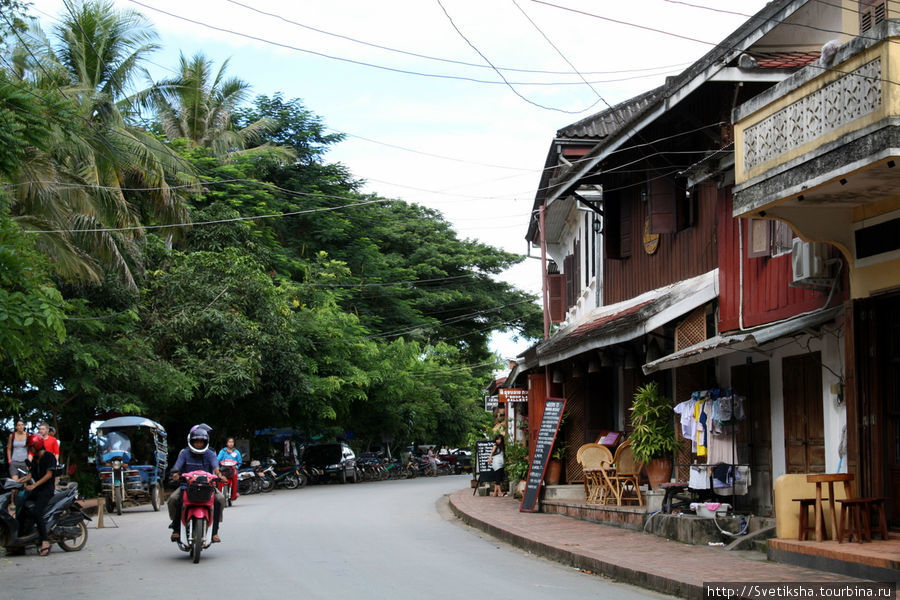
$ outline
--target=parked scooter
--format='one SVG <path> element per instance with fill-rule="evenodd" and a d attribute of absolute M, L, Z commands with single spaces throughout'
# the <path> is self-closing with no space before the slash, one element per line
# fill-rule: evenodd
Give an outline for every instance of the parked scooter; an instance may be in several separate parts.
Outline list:
<path fill-rule="evenodd" d="M 177 542 L 179 549 L 189 553 L 194 563 L 199 563 L 201 551 L 209 547 L 212 543 L 210 532 L 213 524 L 217 476 L 204 471 L 192 471 L 181 475 L 181 479 L 187 484 L 182 493 L 181 526 L 181 537 Z"/>
<path fill-rule="evenodd" d="M 274 478 L 274 482 L 277 487 L 283 487 L 289 489 L 297 489 L 306 485 L 307 481 L 307 477 L 301 470 L 299 466 L 292 464 L 278 464 L 271 460 L 270 465 Z"/>
<path fill-rule="evenodd" d="M 68 552 L 81 550 L 86 544 L 88 535 L 85 520 L 91 520 L 75 503 L 77 496 L 77 485 L 72 485 L 67 489 L 56 493 L 47 504 L 44 515 L 48 536 L 50 543 L 57 543 L 61 549 Z M 16 517 L 27 499 L 23 483 L 10 479 L 4 479 L 0 485 L 0 546 L 4 547 L 9 554 L 23 553 L 28 546 L 41 547 L 36 528 L 33 523 L 29 531 L 19 532 L 19 520 L 8 513 L 11 498 L 16 494 Z M 62 472 L 65 467 L 59 466 L 56 471 Z"/>
<path fill-rule="evenodd" d="M 259 493 L 261 490 L 261 479 L 259 475 L 256 471 L 256 467 L 248 466 L 239 470 L 238 475 L 238 490 L 239 494 L 244 495 Z"/>

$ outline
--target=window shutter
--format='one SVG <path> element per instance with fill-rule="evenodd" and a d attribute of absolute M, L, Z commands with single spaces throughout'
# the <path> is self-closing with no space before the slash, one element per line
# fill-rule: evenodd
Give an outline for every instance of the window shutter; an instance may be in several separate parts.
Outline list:
<path fill-rule="evenodd" d="M 676 232 L 676 201 L 674 180 L 667 178 L 658 178 L 650 180 L 649 185 L 648 207 L 650 219 L 650 232 L 655 234 L 672 233 Z"/>
<path fill-rule="evenodd" d="M 583 288 L 581 282 L 581 243 L 579 239 L 574 242 L 573 263 L 574 270 L 573 279 L 574 292 L 572 298 L 573 304 L 575 299 L 579 296 Z"/>
<path fill-rule="evenodd" d="M 560 274 L 548 274 L 548 286 L 549 300 L 548 305 L 550 322 L 555 323 L 561 322 L 565 320 L 566 309 L 565 286 L 564 275 Z"/>
<path fill-rule="evenodd" d="M 887 18 L 887 13 L 886 0 L 859 0 L 860 30 L 860 34 L 864 33 L 871 29 L 882 22 Z"/>
<path fill-rule="evenodd" d="M 626 200 L 621 204 L 620 219 L 620 230 L 619 234 L 620 244 L 620 258 L 628 258 L 632 256 L 633 248 L 633 220 L 632 216 L 633 208 L 631 201 Z"/>
<path fill-rule="evenodd" d="M 770 256 L 772 245 L 771 233 L 772 233 L 771 221 L 759 219 L 750 219 L 748 224 L 749 240 L 747 251 L 748 258 L 757 258 Z"/>
<path fill-rule="evenodd" d="M 574 256 L 570 254 L 564 258 L 563 267 L 564 271 L 565 283 L 566 309 L 570 308 L 573 304 L 575 295 L 574 264 L 573 266 Z"/>

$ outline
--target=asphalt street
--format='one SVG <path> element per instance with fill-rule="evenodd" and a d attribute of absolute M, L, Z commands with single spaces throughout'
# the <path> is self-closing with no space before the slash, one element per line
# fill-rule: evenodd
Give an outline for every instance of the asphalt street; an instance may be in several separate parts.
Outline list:
<path fill-rule="evenodd" d="M 122 516 L 105 515 L 105 529 L 90 529 L 87 546 L 81 552 L 65 553 L 56 546 L 46 559 L 29 550 L 28 555 L 0 558 L 0 600 L 62 599 L 215 597 L 249 599 L 263 597 L 318 599 L 452 600 L 479 597 L 529 599 L 547 598 L 636 600 L 663 596 L 601 578 L 530 555 L 462 524 L 447 508 L 446 494 L 468 486 L 469 475 L 341 485 L 331 484 L 240 497 L 225 513 L 220 533 L 224 541 L 204 551 L 198 565 L 168 540 L 166 511 L 154 512 L 148 505 L 126 509 Z"/>

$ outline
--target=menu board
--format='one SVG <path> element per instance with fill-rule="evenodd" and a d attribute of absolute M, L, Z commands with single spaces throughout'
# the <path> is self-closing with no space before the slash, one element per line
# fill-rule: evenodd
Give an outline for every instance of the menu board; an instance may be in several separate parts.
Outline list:
<path fill-rule="evenodd" d="M 520 508 L 520 512 L 535 512 L 540 489 L 553 444 L 556 438 L 565 406 L 565 399 L 547 398 L 544 409 L 543 416 L 535 444 L 533 456 L 526 482 L 523 498 Z"/>
<path fill-rule="evenodd" d="M 475 465 L 476 473 L 479 473 L 490 470 L 489 459 L 495 442 L 488 440 L 480 440 L 476 442 L 476 456 Z"/>

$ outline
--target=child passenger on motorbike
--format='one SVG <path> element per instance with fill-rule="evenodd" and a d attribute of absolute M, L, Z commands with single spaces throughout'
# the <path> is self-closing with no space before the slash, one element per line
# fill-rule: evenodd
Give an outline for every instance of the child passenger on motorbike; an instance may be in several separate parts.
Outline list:
<path fill-rule="evenodd" d="M 216 455 L 209 447 L 209 436 L 206 426 L 197 425 L 193 427 L 188 435 L 188 446 L 181 450 L 171 472 L 172 479 L 177 482 L 182 472 L 205 471 L 221 478 Z M 171 540 L 175 542 L 180 540 L 182 497 L 183 490 L 180 486 L 171 495 L 167 501 L 167 505 L 171 522 Z M 211 542 L 216 543 L 221 541 L 218 535 L 219 526 L 225 503 L 224 495 L 220 491 L 216 491 Z"/>

